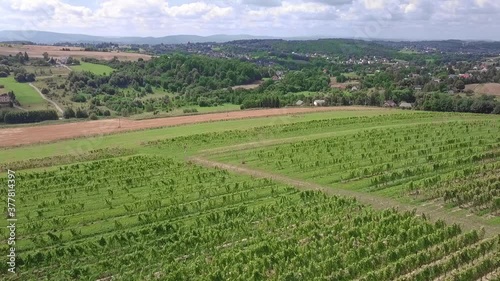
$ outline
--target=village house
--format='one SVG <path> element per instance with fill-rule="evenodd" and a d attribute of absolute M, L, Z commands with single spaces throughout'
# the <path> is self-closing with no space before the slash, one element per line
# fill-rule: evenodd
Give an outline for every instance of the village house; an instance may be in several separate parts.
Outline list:
<path fill-rule="evenodd" d="M 11 107 L 12 105 L 12 101 L 9 95 L 7 94 L 4 94 L 0 95 L 0 107 Z"/>

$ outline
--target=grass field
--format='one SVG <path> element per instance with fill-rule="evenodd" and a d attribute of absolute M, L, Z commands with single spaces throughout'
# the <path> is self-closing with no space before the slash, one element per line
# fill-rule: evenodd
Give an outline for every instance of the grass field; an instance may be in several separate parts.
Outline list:
<path fill-rule="evenodd" d="M 1 264 L 0 280 L 362 280 L 497 280 L 500 276 L 500 223 L 498 213 L 500 117 L 491 115 L 465 114 L 391 110 L 341 111 L 206 123 L 134 132 L 0 150 L 0 167 L 16 167 L 17 249 L 21 261 L 17 275 L 6 275 L 7 263 Z M 0 226 L 0 235 L 5 238 L 9 234 L 4 221 Z M 7 189 L 0 189 L 0 200 L 6 201 Z M 7 241 L 2 237 L 1 249 L 7 253 Z"/>
<path fill-rule="evenodd" d="M 17 99 L 21 104 L 22 107 L 28 110 L 38 110 L 47 109 L 48 103 L 27 83 L 20 83 L 16 82 L 12 76 L 4 78 L 0 78 L 0 84 L 5 86 L 5 90 L 10 91 L 14 91 Z"/>
<path fill-rule="evenodd" d="M 87 71 L 100 75 L 108 75 L 114 70 L 110 67 L 105 65 L 89 63 L 81 61 L 80 65 L 71 66 L 71 68 L 75 71 Z"/>

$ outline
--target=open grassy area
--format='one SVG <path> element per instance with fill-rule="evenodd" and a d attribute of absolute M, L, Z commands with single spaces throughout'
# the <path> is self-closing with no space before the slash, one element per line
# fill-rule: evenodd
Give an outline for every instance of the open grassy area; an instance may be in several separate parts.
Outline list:
<path fill-rule="evenodd" d="M 19 83 L 15 81 L 14 77 L 10 76 L 4 78 L 0 78 L 0 84 L 5 86 L 5 90 L 14 92 L 18 101 L 20 102 L 22 107 L 28 110 L 36 110 L 47 109 L 48 103 L 27 83 Z"/>
<path fill-rule="evenodd" d="M 110 67 L 105 65 L 89 63 L 81 61 L 80 65 L 71 66 L 71 68 L 75 71 L 87 71 L 100 75 L 108 75 L 114 70 Z"/>

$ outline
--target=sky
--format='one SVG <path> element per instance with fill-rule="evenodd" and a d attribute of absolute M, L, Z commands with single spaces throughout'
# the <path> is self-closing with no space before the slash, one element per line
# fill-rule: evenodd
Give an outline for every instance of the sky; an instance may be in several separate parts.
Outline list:
<path fill-rule="evenodd" d="M 205 36 L 217 34 L 245 34 L 262 36 L 293 37 L 316 36 L 342 38 L 427 40 L 441 39 L 500 40 L 500 0 L 232 0 L 36 0 L 0 0 L 0 30 L 37 30 L 107 36 L 160 36 L 184 34 Z"/>

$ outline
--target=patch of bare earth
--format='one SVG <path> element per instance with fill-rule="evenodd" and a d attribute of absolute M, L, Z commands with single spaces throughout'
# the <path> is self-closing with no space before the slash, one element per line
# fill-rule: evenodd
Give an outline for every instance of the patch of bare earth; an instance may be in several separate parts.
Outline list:
<path fill-rule="evenodd" d="M 477 94 L 481 94 L 492 95 L 500 97 L 500 83 L 487 83 L 483 84 L 472 84 L 466 85 L 465 91 L 470 90 Z"/>
<path fill-rule="evenodd" d="M 330 80 L 330 86 L 331 88 L 342 89 L 350 89 L 350 87 L 354 87 L 355 86 L 359 88 L 360 82 L 356 80 L 346 82 L 342 83 L 337 82 L 337 78 L 335 77 L 331 77 Z"/>
<path fill-rule="evenodd" d="M 351 106 L 349 107 L 322 107 L 300 108 L 286 108 L 236 111 L 232 112 L 206 114 L 142 120 L 135 121 L 126 119 L 111 119 L 52 125 L 45 125 L 29 127 L 23 127 L 0 129 L 0 147 L 18 146 L 23 145 L 56 141 L 58 140 L 92 136 L 138 130 L 207 122 L 251 118 L 267 117 L 274 116 L 307 113 L 314 112 L 341 111 L 381 110 L 380 108 L 360 107 Z"/>
<path fill-rule="evenodd" d="M 259 88 L 258 87 L 264 82 L 261 80 L 257 81 L 256 81 L 250 84 L 242 85 L 233 86 L 232 88 L 233 90 L 242 89 L 247 89 L 247 90 Z"/>

